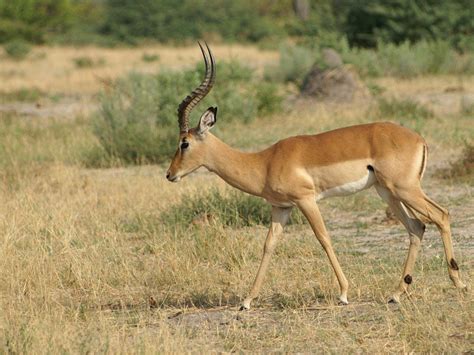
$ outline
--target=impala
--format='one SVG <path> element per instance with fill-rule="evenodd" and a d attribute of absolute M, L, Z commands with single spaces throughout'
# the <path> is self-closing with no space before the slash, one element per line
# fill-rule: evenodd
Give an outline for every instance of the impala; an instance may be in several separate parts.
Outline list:
<path fill-rule="evenodd" d="M 216 77 L 215 60 L 206 43 L 207 52 L 199 43 L 207 71 L 202 82 L 178 107 L 179 145 L 166 175 L 169 181 L 176 182 L 202 166 L 215 173 L 232 186 L 250 194 L 265 198 L 272 206 L 272 222 L 266 238 L 262 259 L 255 280 L 248 296 L 241 305 L 241 310 L 249 309 L 252 301 L 258 294 L 278 238 L 288 220 L 293 207 L 299 208 L 308 221 L 315 235 L 325 251 L 337 278 L 340 288 L 339 303 L 347 304 L 348 282 L 342 270 L 332 246 L 331 241 L 316 202 L 327 197 L 348 195 L 374 186 L 379 195 L 390 207 L 409 233 L 410 242 L 409 249 L 399 284 L 389 300 L 397 303 L 413 281 L 412 273 L 425 229 L 424 221 L 436 224 L 443 240 L 449 275 L 456 288 L 466 288 L 460 278 L 458 265 L 454 257 L 448 211 L 424 194 L 420 182 L 427 164 L 427 146 L 425 140 L 413 131 L 393 123 L 383 122 L 366 124 L 342 128 L 320 134 L 296 136 L 284 139 L 264 150 L 256 153 L 241 152 L 230 147 L 208 131 L 216 124 L 217 107 L 210 107 L 204 112 L 195 128 L 189 128 L 188 124 L 190 111 L 209 93 L 215 82 Z"/>

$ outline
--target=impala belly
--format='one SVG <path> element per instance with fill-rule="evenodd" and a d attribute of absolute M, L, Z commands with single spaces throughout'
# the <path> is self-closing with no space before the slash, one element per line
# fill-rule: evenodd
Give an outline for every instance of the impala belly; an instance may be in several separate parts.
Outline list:
<path fill-rule="evenodd" d="M 337 196 L 344 196 L 356 193 L 370 187 L 377 181 L 372 167 L 370 159 L 360 159 L 333 164 L 316 168 L 310 172 L 313 178 L 316 195 L 316 200 L 320 200 L 325 198 Z"/>
<path fill-rule="evenodd" d="M 353 181 L 337 186 L 327 189 L 319 193 L 316 197 L 317 201 L 325 198 L 337 196 L 343 196 L 350 195 L 355 193 L 366 189 L 370 187 L 374 184 L 376 180 L 375 175 L 371 170 L 367 170 L 367 174 L 358 180 Z"/>

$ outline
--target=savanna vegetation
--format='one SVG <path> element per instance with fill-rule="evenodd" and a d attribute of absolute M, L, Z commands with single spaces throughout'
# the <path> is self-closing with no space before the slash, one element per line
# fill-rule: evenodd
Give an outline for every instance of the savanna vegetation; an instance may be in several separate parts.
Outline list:
<path fill-rule="evenodd" d="M 473 278 L 474 57 L 472 53 L 472 4 L 468 1 L 293 1 L 224 1 L 95 0 L 0 0 L 0 40 L 4 49 L 0 61 L 0 353 L 131 353 L 232 351 L 259 352 L 391 352 L 462 353 L 472 351 L 473 314 L 472 291 L 458 292 L 448 278 L 441 239 L 435 227 L 429 225 L 417 263 L 412 288 L 398 306 L 385 303 L 398 281 L 408 246 L 407 232 L 385 212 L 386 206 L 373 191 L 319 202 L 339 259 L 350 282 L 349 306 L 337 305 L 338 288 L 327 258 L 301 214 L 294 212 L 277 248 L 261 293 L 250 312 L 237 312 L 258 267 L 270 216 L 268 203 L 227 187 L 218 177 L 201 170 L 173 185 L 163 177 L 177 142 L 176 106 L 200 81 L 204 70 L 196 40 L 207 39 L 217 59 L 217 82 L 212 92 L 191 116 L 192 125 L 207 106 L 219 106 L 219 118 L 213 132 L 230 145 L 247 151 L 258 150 L 290 135 L 315 133 L 348 125 L 383 120 L 395 121 L 424 135 L 430 148 L 424 187 L 428 194 L 450 210 L 455 251 L 463 280 L 471 286 Z M 339 52 L 344 70 L 355 73 L 363 94 L 352 101 L 336 102 L 300 94 L 308 72 L 315 67 L 330 71 L 323 52 L 329 47 Z"/>

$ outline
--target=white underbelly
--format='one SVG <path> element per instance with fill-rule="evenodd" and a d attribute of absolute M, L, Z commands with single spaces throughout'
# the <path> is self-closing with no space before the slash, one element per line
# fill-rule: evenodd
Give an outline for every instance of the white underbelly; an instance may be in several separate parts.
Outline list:
<path fill-rule="evenodd" d="M 368 173 L 362 178 L 358 180 L 354 181 L 322 191 L 316 198 L 317 201 L 330 197 L 339 196 L 343 196 L 350 195 L 368 188 L 372 186 L 376 180 L 375 175 L 371 170 L 367 170 Z"/>

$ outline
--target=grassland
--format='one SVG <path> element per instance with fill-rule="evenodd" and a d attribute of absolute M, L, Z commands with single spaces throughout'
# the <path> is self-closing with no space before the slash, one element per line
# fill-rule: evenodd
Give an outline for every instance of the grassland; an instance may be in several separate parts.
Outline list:
<path fill-rule="evenodd" d="M 257 223 L 236 227 L 225 225 L 217 213 L 198 215 L 188 224 L 178 225 L 165 216 L 172 208 L 179 209 L 186 198 L 204 196 L 216 187 L 224 197 L 231 194 L 222 180 L 202 170 L 175 185 L 166 182 L 164 165 L 91 169 L 84 167 L 84 159 L 98 143 L 90 128 L 89 115 L 97 107 L 96 94 L 104 85 L 103 79 L 117 78 L 130 70 L 153 71 L 162 66 L 190 66 L 199 59 L 194 48 L 159 47 L 142 49 L 36 48 L 32 57 L 18 64 L 1 58 L 0 162 L 0 352 L 11 353 L 117 352 L 125 353 L 235 351 L 327 352 L 468 353 L 474 351 L 474 317 L 471 291 L 462 294 L 452 286 L 447 274 L 441 240 L 433 225 L 428 228 L 417 263 L 413 287 L 401 305 L 389 305 L 385 301 L 399 279 L 409 240 L 402 226 L 386 218 L 384 205 L 372 190 L 347 198 L 321 201 L 321 208 L 342 266 L 350 283 L 349 306 L 337 306 L 337 284 L 326 257 L 306 224 L 296 223 L 288 227 L 275 253 L 263 290 L 250 312 L 237 312 L 239 302 L 246 296 L 260 259 L 267 227 Z M 473 176 L 441 178 L 440 169 L 450 169 L 452 163 L 460 159 L 465 144 L 472 143 L 474 137 L 473 114 L 462 108 L 463 97 L 474 94 L 474 79 L 449 76 L 411 79 L 377 78 L 368 83 L 382 88 L 384 97 L 416 100 L 433 114 L 424 118 L 387 117 L 373 101 L 342 105 L 296 102 L 291 110 L 246 124 L 218 122 L 216 134 L 232 145 L 245 149 L 258 149 L 289 135 L 325 130 L 346 125 L 383 119 L 399 120 L 424 134 L 431 148 L 424 184 L 427 193 L 450 210 L 455 251 L 465 283 L 472 284 L 474 273 L 474 203 Z M 228 56 L 249 62 L 258 69 L 278 59 L 278 53 L 248 47 L 219 47 L 214 50 L 219 58 Z M 102 64 L 87 68 L 77 67 L 74 58 L 87 56 Z M 40 95 L 22 102 L 15 98 L 20 90 L 39 90 Z M 157 53 L 158 62 L 142 61 L 143 53 Z"/>

